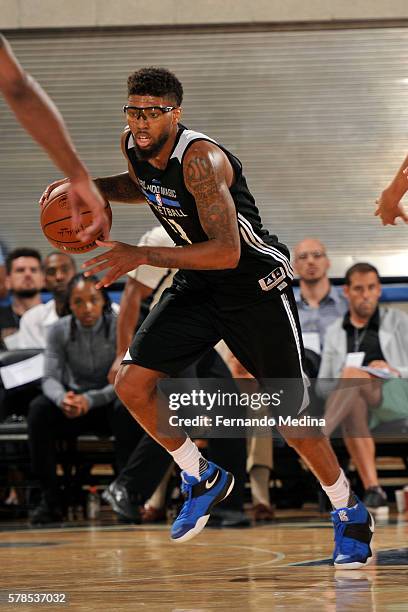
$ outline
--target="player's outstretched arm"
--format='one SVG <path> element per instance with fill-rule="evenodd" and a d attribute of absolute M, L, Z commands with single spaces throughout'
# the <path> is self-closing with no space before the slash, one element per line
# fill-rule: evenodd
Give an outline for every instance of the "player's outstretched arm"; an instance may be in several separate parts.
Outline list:
<path fill-rule="evenodd" d="M 401 217 L 405 223 L 408 223 L 408 215 L 404 210 L 402 203 L 400 201 L 408 189 L 408 156 L 407 156 L 390 184 L 381 194 L 377 201 L 376 200 L 377 207 L 375 215 L 381 218 L 383 225 L 396 225 L 396 221 L 398 217 Z"/>
<path fill-rule="evenodd" d="M 79 159 L 64 123 L 63 119 L 56 106 L 38 83 L 28 74 L 23 69 L 14 55 L 10 46 L 4 37 L 0 36 L 0 90 L 19 121 L 27 131 L 48 153 L 58 167 L 68 176 L 72 179 L 88 174 L 85 167 Z"/>
<path fill-rule="evenodd" d="M 79 158 L 70 137 L 62 117 L 55 105 L 39 84 L 28 74 L 24 71 L 15 57 L 10 46 L 4 37 L 0 35 L 0 90 L 8 104 L 25 130 L 43 147 L 53 161 L 70 179 L 71 184 L 69 195 L 73 212 L 73 224 L 77 226 L 79 222 L 79 203 L 82 199 L 93 212 L 93 223 L 82 233 L 81 238 L 86 239 L 100 229 L 105 237 L 109 237 L 109 225 L 107 216 L 104 210 L 104 201 L 91 179 L 85 166 Z"/>

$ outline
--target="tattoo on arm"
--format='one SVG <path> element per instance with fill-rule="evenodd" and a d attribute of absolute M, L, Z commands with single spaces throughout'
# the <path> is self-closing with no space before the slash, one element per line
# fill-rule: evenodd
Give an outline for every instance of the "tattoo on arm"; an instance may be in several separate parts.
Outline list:
<path fill-rule="evenodd" d="M 163 254 L 153 249 L 150 249 L 148 257 L 149 261 L 149 265 L 160 267 L 173 267 L 173 263 L 171 255 L 167 253 L 163 255 Z"/>
<path fill-rule="evenodd" d="M 114 176 L 96 179 L 95 182 L 98 187 L 106 198 L 106 199 L 119 202 L 144 203 L 145 199 L 142 193 L 136 184 L 129 176 L 128 172 L 127 172 Z"/>
<path fill-rule="evenodd" d="M 228 201 L 231 197 L 224 179 L 214 163 L 207 157 L 197 155 L 188 161 L 184 173 L 185 182 L 188 190 L 195 198 L 201 223 L 205 232 L 209 238 L 221 238 L 225 246 L 236 247 L 239 240 L 237 232 L 235 211 Z"/>

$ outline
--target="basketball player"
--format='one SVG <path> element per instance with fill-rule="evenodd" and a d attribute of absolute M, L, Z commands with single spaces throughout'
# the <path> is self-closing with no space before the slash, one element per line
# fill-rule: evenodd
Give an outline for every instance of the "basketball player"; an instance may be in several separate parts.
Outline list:
<path fill-rule="evenodd" d="M 375 212 L 375 215 L 381 218 L 383 225 L 396 225 L 397 218 L 402 218 L 405 223 L 408 223 L 408 215 L 404 210 L 402 203 L 400 201 L 408 189 L 408 156 L 407 156 L 388 187 L 384 190 L 377 201 L 377 208 Z"/>
<path fill-rule="evenodd" d="M 96 183 L 107 199 L 146 203 L 178 247 L 137 247 L 119 242 L 100 242 L 111 249 L 83 264 L 93 272 L 108 270 L 99 285 L 106 286 L 126 272 L 142 264 L 179 269 L 173 283 L 141 326 L 124 358 L 116 379 L 116 391 L 129 410 L 150 435 L 166 448 L 181 468 L 186 501 L 171 530 L 171 537 L 179 543 L 188 540 L 203 530 L 213 506 L 228 495 L 233 485 L 233 476 L 220 467 L 204 459 L 195 445 L 182 431 L 177 439 L 166 439 L 156 430 L 156 385 L 160 379 L 183 369 L 223 338 L 243 366 L 256 378 L 295 378 L 302 383 L 297 399 L 296 414 L 308 402 L 301 362 L 303 350 L 296 306 L 291 287 L 293 274 L 286 247 L 264 229 L 254 199 L 247 186 L 240 161 L 231 153 L 206 135 L 192 131 L 180 124 L 183 85 L 166 69 L 144 68 L 128 77 L 128 101 L 124 108 L 128 123 L 122 138 L 122 148 L 128 163 L 128 172 L 119 176 L 97 179 Z M 364 566 L 371 558 L 370 542 L 374 524 L 365 507 L 355 496 L 326 438 L 301 436 L 287 438 L 321 482 L 335 509 L 332 514 L 336 533 L 335 564 L 349 569 Z"/>
<path fill-rule="evenodd" d="M 73 213 L 72 218 L 73 227 L 80 227 L 80 202 L 85 202 L 91 211 L 93 220 L 92 224 L 79 234 L 80 238 L 85 241 L 101 228 L 105 237 L 109 237 L 109 225 L 104 208 L 104 202 L 90 177 L 87 169 L 78 156 L 59 111 L 43 89 L 30 75 L 25 72 L 14 55 L 10 46 L 4 37 L 0 33 L 0 90 L 8 104 L 25 130 L 44 148 L 53 161 L 69 178 L 70 182 L 69 197 Z"/>

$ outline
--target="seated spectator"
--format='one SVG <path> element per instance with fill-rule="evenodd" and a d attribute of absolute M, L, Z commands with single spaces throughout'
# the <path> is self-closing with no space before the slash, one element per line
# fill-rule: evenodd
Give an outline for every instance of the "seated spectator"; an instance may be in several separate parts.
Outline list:
<path fill-rule="evenodd" d="M 330 261 L 327 256 L 325 246 L 318 239 L 306 238 L 297 244 L 294 249 L 294 268 L 299 277 L 300 291 L 296 298 L 297 305 L 304 343 L 305 349 L 320 355 L 324 342 L 325 334 L 328 326 L 347 311 L 347 302 L 344 296 L 332 286 L 328 277 L 328 271 L 330 267 Z M 310 363 L 306 373 L 312 377 L 317 377 L 319 360 L 315 359 L 314 364 Z"/>
<path fill-rule="evenodd" d="M 77 275 L 70 282 L 67 293 L 66 304 L 71 314 L 61 318 L 49 329 L 45 355 L 45 370 L 42 386 L 43 394 L 31 402 L 28 419 L 29 442 L 33 472 L 40 482 L 42 496 L 40 504 L 34 511 L 31 519 L 33 524 L 50 522 L 61 518 L 61 499 L 56 477 L 56 440 L 60 438 L 74 438 L 83 433 L 88 432 L 113 434 L 115 438 L 115 452 L 118 470 L 122 469 L 141 434 L 140 427 L 117 398 L 112 385 L 108 383 L 107 376 L 115 356 L 116 328 L 116 317 L 112 314 L 110 301 L 106 291 L 96 289 L 97 278 Z"/>
<path fill-rule="evenodd" d="M 10 291 L 10 305 L 0 307 L 0 345 L 2 349 L 6 348 L 6 343 L 18 329 L 22 315 L 41 302 L 41 291 L 44 281 L 41 263 L 41 255 L 37 250 L 29 248 L 18 248 L 9 253 L 6 259 L 6 267 L 0 264 L 0 292 L 3 285 L 3 279 L 6 292 Z M 22 414 L 29 402 L 37 393 L 37 385 L 24 385 L 23 387 L 7 390 L 0 388 L 0 421 L 3 421 L 14 413 Z M 8 474 L 12 480 L 18 480 L 24 475 L 8 461 Z M 19 500 L 15 489 L 11 488 L 6 504 L 19 504 Z M 7 446 L 7 450 L 16 446 L 16 442 Z M 4 269 L 6 273 L 3 277 Z"/>
<path fill-rule="evenodd" d="M 6 276 L 5 255 L 1 243 L 0 244 L 0 300 L 2 300 L 7 297 L 8 292 L 6 284 Z"/>
<path fill-rule="evenodd" d="M 41 303 L 31 309 L 21 317 L 19 330 L 15 337 L 8 339 L 13 341 L 13 347 L 22 349 L 31 348 L 45 348 L 46 344 L 46 332 L 49 327 L 58 320 L 58 318 L 64 314 L 67 287 L 76 272 L 76 265 L 72 256 L 66 253 L 59 251 L 54 251 L 47 256 L 44 262 L 44 266 L 45 286 L 46 290 L 52 294 L 53 298 L 45 303 Z"/>
<path fill-rule="evenodd" d="M 344 368 L 343 380 L 353 383 L 351 379 L 356 379 L 357 384 L 347 384 L 333 392 L 327 406 L 324 433 L 329 436 L 341 423 L 346 434 L 354 438 L 356 444 L 360 444 L 360 438 L 372 439 L 371 431 L 381 426 L 381 432 L 390 433 L 398 435 L 401 422 L 406 423 L 408 419 L 408 380 L 398 377 L 387 379 L 375 378 L 369 373 L 358 368 Z M 376 482 L 375 462 L 362 463 L 358 467 L 360 474 L 367 474 L 364 479 L 369 482 Z M 370 442 L 373 454 L 375 452 L 374 441 Z M 359 454 L 355 452 L 356 462 Z M 383 425 L 388 425 L 384 430 Z"/>
<path fill-rule="evenodd" d="M 303 367 L 307 375 L 311 378 L 316 378 L 319 370 L 321 355 L 327 328 L 330 324 L 347 311 L 347 302 L 345 298 L 330 282 L 328 275 L 330 267 L 330 261 L 327 255 L 325 245 L 317 238 L 307 237 L 295 245 L 293 254 L 294 268 L 299 278 L 299 292 L 295 292 L 295 296 L 302 333 L 305 355 Z M 282 484 L 277 501 L 277 508 L 301 507 L 306 497 L 307 484 L 303 467 L 298 455 L 291 448 L 287 448 L 283 462 L 278 451 L 275 455 L 276 463 L 275 467 L 279 473 Z M 313 396 L 312 404 L 317 415 L 323 411 L 323 402 L 317 401 Z M 275 449 L 280 447 L 275 444 Z"/>
<path fill-rule="evenodd" d="M 256 522 L 267 522 L 274 519 L 274 511 L 270 501 L 270 495 L 269 491 L 273 457 L 272 436 L 272 432 L 270 436 L 260 437 L 252 436 L 247 439 L 247 471 L 249 475 L 253 508 L 253 517 Z M 228 348 L 225 356 L 225 360 L 234 378 L 240 379 L 247 378 L 253 378 L 231 352 Z"/>
<path fill-rule="evenodd" d="M 60 252 L 54 252 L 47 256 L 44 263 L 45 283 L 46 290 L 53 294 L 53 298 L 46 303 L 40 303 L 32 307 L 21 316 L 18 332 L 5 338 L 6 348 L 15 349 L 45 348 L 46 340 L 46 331 L 63 313 L 65 306 L 67 285 L 75 273 L 75 262 L 70 255 Z M 42 392 L 38 380 L 6 391 L 3 398 L 0 413 L 4 419 L 14 413 L 25 416 L 30 402 Z"/>
<path fill-rule="evenodd" d="M 378 397 L 378 387 L 382 386 L 382 369 L 391 376 L 408 376 L 408 315 L 401 310 L 390 308 L 379 309 L 379 300 L 381 293 L 380 279 L 377 269 L 368 263 L 357 263 L 347 270 L 344 291 L 349 303 L 349 309 L 345 316 L 337 320 L 327 329 L 319 376 L 318 390 L 324 396 L 333 391 L 326 404 L 326 433 L 330 434 L 334 427 L 341 421 L 344 441 L 365 488 L 364 504 L 378 514 L 385 514 L 388 509 L 386 494 L 379 485 L 375 459 L 375 443 L 367 428 L 367 406 L 376 404 Z M 350 387 L 343 382 L 335 392 L 332 383 L 334 378 L 347 379 L 353 378 L 374 380 L 376 384 L 368 385 L 359 384 L 358 394 L 351 395 L 354 385 Z M 359 369 L 367 366 L 371 368 L 371 372 Z M 355 409 L 349 410 L 350 402 Z"/>
<path fill-rule="evenodd" d="M 172 458 L 162 447 L 149 436 L 145 435 L 135 448 L 126 465 L 119 475 L 104 492 L 104 498 L 119 516 L 133 521 L 152 522 L 165 516 L 166 489 L 171 472 Z M 168 270 L 147 265 L 143 265 L 128 273 L 125 289 L 122 296 L 117 335 L 117 357 L 110 371 L 109 380 L 113 382 L 120 364 L 131 342 L 139 319 L 141 302 L 151 297 L 150 309 L 154 307 L 159 300 L 164 290 L 171 285 L 176 270 Z M 217 438 L 208 442 L 208 453 L 212 461 L 223 465 L 235 475 L 235 486 L 228 498 L 217 506 L 217 511 L 212 514 L 211 520 L 221 527 L 247 526 L 249 521 L 243 510 L 245 486 L 245 440 Z M 197 362 L 179 374 L 179 378 L 231 378 L 230 372 L 216 351 L 210 351 Z M 155 227 L 142 237 L 139 246 L 172 246 L 173 242 L 162 227 Z M 144 507 L 138 508 L 141 502 Z"/>
<path fill-rule="evenodd" d="M 142 317 L 147 315 L 149 311 L 142 313 L 142 306 L 147 300 L 151 300 L 149 307 L 150 311 L 156 305 L 165 289 L 171 286 L 176 270 L 143 265 L 128 273 L 125 286 L 122 296 L 118 317 L 117 340 L 117 355 L 109 374 L 109 380 L 113 385 L 118 370 L 126 352 L 132 341 L 135 332 Z M 144 234 L 140 240 L 137 246 L 160 246 L 167 247 L 174 246 L 174 242 L 170 238 L 162 226 L 156 226 Z"/>
<path fill-rule="evenodd" d="M 128 273 L 124 291 L 122 295 L 119 314 L 118 313 L 116 358 L 109 373 L 108 380 L 113 384 L 119 367 L 127 350 L 130 345 L 136 330 L 141 321 L 147 316 L 148 310 L 143 311 L 143 305 L 149 301 L 149 311 L 155 306 L 164 290 L 172 284 L 175 270 L 142 265 Z M 156 522 L 166 519 L 166 511 L 165 504 L 168 484 L 173 470 L 172 462 L 151 497 L 147 499 L 142 507 L 135 506 L 130 515 L 124 518 L 146 522 Z M 140 240 L 137 246 L 175 246 L 162 226 L 156 226 L 144 234 Z M 105 493 L 105 497 L 116 512 L 118 508 L 108 489 Z M 147 447 L 145 453 L 149 452 Z"/>
<path fill-rule="evenodd" d="M 28 248 L 17 248 L 8 255 L 6 262 L 6 285 L 7 289 L 11 294 L 11 302 L 9 306 L 4 306 L 0 307 L 0 339 L 4 341 L 4 339 L 17 331 L 20 323 L 20 319 L 24 313 L 33 307 L 41 303 L 41 290 L 44 284 L 44 278 L 41 263 L 41 255 L 37 250 Z"/>

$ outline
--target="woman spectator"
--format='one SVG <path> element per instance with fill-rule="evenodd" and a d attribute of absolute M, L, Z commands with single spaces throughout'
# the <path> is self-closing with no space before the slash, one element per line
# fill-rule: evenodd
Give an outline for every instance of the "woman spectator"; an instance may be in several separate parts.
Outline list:
<path fill-rule="evenodd" d="M 116 318 L 111 309 L 110 299 L 104 289 L 96 289 L 97 278 L 79 274 L 72 279 L 68 287 L 66 302 L 67 314 L 50 327 L 47 339 L 44 376 L 42 383 L 42 394 L 31 402 L 28 418 L 29 439 L 32 467 L 34 473 L 40 484 L 42 494 L 41 501 L 31 516 L 31 522 L 35 524 L 51 522 L 62 518 L 60 493 L 56 473 L 56 439 L 75 438 L 85 432 L 113 434 L 115 438 L 115 454 L 118 470 L 123 467 L 141 435 L 141 429 L 116 396 L 112 385 L 108 383 L 107 377 L 116 353 Z"/>

